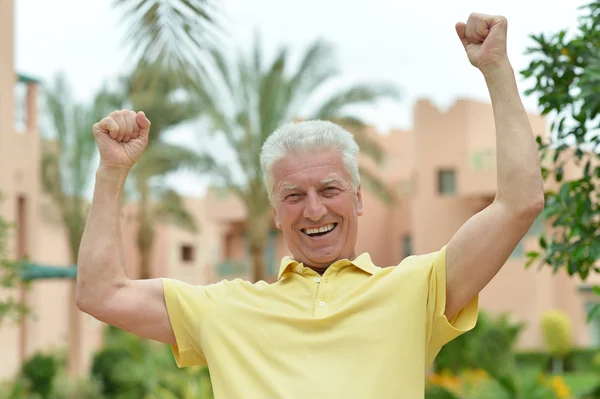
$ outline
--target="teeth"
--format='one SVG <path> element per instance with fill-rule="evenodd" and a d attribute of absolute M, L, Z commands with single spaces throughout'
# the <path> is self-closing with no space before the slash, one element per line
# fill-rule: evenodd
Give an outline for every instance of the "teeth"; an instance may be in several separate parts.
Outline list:
<path fill-rule="evenodd" d="M 310 235 L 312 234 L 321 233 L 327 232 L 333 229 L 335 225 L 333 224 L 329 224 L 331 225 L 324 226 L 320 228 L 307 229 L 303 230 L 306 231 L 304 232 Z"/>

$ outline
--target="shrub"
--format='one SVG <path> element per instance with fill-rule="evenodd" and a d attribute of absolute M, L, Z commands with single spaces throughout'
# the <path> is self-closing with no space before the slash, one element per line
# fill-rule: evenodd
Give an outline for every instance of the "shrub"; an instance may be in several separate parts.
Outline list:
<path fill-rule="evenodd" d="M 57 377 L 53 394 L 52 394 L 51 399 L 104 399 L 101 390 L 101 384 L 96 380 L 92 378 L 90 379 L 86 379 L 72 380 L 64 373 L 58 377 Z"/>
<path fill-rule="evenodd" d="M 102 394 L 109 398 L 132 399 L 136 399 L 144 397 L 146 393 L 143 380 L 131 378 L 136 375 L 129 372 L 132 365 L 132 358 L 131 354 L 122 348 L 114 347 L 108 347 L 95 354 L 92 365 L 92 376 L 100 383 Z"/>
<path fill-rule="evenodd" d="M 37 353 L 22 365 L 22 376 L 29 384 L 29 388 L 31 392 L 39 394 L 41 398 L 45 399 L 49 398 L 52 392 L 54 380 L 57 372 L 57 365 L 54 357 L 45 355 L 40 353 Z"/>
<path fill-rule="evenodd" d="M 541 328 L 547 350 L 553 356 L 559 357 L 563 358 L 572 348 L 573 340 L 571 323 L 568 317 L 562 312 L 558 310 L 551 310 L 544 313 L 541 320 Z"/>
<path fill-rule="evenodd" d="M 436 358 L 434 366 L 435 371 L 448 370 L 456 374 L 465 369 L 484 369 L 489 370 L 490 367 L 496 370 L 506 369 L 514 366 L 514 359 L 512 352 L 518 337 L 525 324 L 511 322 L 509 314 L 502 314 L 496 317 L 492 317 L 481 311 L 477 324 L 473 330 L 458 337 L 444 346 Z"/>

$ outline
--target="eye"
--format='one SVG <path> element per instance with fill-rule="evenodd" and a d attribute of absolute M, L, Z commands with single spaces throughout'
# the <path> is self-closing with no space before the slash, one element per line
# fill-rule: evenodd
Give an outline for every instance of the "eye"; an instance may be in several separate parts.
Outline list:
<path fill-rule="evenodd" d="M 323 194 L 327 196 L 333 196 L 339 193 L 340 189 L 336 187 L 332 186 L 328 186 L 323 190 Z"/>
<path fill-rule="evenodd" d="M 287 194 L 284 199 L 287 201 L 296 201 L 301 197 L 300 193 L 289 193 L 291 194 Z"/>

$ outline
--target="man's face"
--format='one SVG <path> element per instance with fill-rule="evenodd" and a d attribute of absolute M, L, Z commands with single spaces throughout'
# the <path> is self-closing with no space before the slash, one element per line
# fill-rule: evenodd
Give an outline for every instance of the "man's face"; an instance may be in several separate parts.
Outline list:
<path fill-rule="evenodd" d="M 356 192 L 352 187 L 351 179 L 344 167 L 341 156 L 335 151 L 330 150 L 303 154 L 291 154 L 277 161 L 273 166 L 274 178 L 273 198 L 276 226 L 282 230 L 285 241 L 295 260 L 316 268 L 325 268 L 339 259 L 354 259 L 357 235 L 358 217 L 363 213 L 360 187 Z"/>

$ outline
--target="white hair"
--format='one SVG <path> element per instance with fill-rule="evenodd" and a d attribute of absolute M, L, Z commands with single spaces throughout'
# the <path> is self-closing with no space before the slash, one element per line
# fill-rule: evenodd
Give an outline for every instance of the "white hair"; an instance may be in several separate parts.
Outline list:
<path fill-rule="evenodd" d="M 360 184 L 360 179 L 358 169 L 358 158 L 359 148 L 352 134 L 340 126 L 329 121 L 311 120 L 310 121 L 294 122 L 283 125 L 269 136 L 263 144 L 260 156 L 260 162 L 269 199 L 273 204 L 274 175 L 273 166 L 276 161 L 292 153 L 301 153 L 325 150 L 335 150 L 340 154 L 343 163 L 352 181 L 353 188 L 356 190 Z"/>

